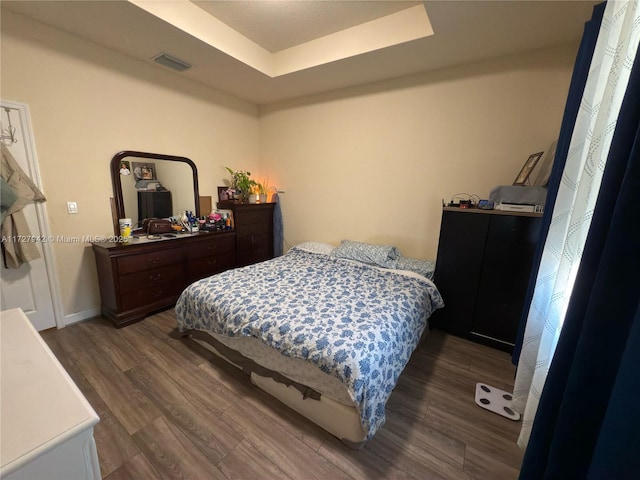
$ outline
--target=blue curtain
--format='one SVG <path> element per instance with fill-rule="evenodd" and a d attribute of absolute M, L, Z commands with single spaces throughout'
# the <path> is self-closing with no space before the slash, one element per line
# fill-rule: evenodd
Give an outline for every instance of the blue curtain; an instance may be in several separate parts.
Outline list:
<path fill-rule="evenodd" d="M 584 252 L 558 344 L 541 398 L 520 474 L 520 479 L 640 479 L 640 210 L 636 202 L 640 189 L 640 55 L 636 57 L 618 120 Z"/>
<path fill-rule="evenodd" d="M 272 200 L 275 204 L 274 208 L 273 221 L 274 249 L 274 257 L 283 256 L 284 241 L 283 234 L 283 222 L 280 201 L 278 193 L 273 193 Z"/>
<path fill-rule="evenodd" d="M 575 123 L 587 79 L 588 73 L 605 9 L 607 3 L 602 3 L 595 6 L 593 10 L 592 19 L 585 24 L 582 40 L 578 51 L 565 108 L 552 169 L 548 184 L 548 189 L 544 212 L 541 224 L 540 233 L 535 254 L 527 292 L 525 298 L 523 311 L 521 315 L 517 337 L 512 356 L 512 361 L 514 365 L 518 364 L 530 305 L 533 297 L 538 270 L 552 217 L 554 207 L 567 157 Z"/>

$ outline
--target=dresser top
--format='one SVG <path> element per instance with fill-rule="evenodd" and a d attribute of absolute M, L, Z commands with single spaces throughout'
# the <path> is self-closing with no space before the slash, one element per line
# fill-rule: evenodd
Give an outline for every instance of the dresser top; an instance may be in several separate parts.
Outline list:
<path fill-rule="evenodd" d="M 515 216 L 538 217 L 542 217 L 543 213 L 531 212 L 519 212 L 513 211 L 493 210 L 495 209 L 488 210 L 477 208 L 470 208 L 448 207 L 443 207 L 443 211 L 461 212 L 474 214 L 481 214 L 502 215 Z"/>
<path fill-rule="evenodd" d="M 195 242 L 201 242 L 235 234 L 235 230 L 225 230 L 223 231 L 208 232 L 204 231 L 191 233 L 166 233 L 162 234 L 133 236 L 128 241 L 102 241 L 92 242 L 92 246 L 103 249 L 116 250 L 134 249 L 137 247 L 157 248 L 164 247 L 179 247 L 184 244 Z"/>
<path fill-rule="evenodd" d="M 0 398 L 0 439 L 0 477 L 7 475 L 80 432 L 98 423 L 98 416 L 20 308 L 0 312 L 0 377 L 1 381 Z"/>

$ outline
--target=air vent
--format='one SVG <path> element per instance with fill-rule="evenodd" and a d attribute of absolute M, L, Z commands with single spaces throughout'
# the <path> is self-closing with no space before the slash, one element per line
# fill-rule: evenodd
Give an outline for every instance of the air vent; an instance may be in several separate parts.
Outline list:
<path fill-rule="evenodd" d="M 177 71 L 181 72 L 189 69 L 193 66 L 182 60 L 172 56 L 164 53 L 154 57 L 154 61 L 162 65 Z"/>

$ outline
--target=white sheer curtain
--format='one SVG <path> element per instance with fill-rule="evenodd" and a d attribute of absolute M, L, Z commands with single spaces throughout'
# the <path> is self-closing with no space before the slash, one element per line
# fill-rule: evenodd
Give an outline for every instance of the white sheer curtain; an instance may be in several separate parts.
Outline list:
<path fill-rule="evenodd" d="M 638 1 L 610 1 L 606 6 L 562 177 L 547 239 L 544 248 L 527 321 L 514 388 L 513 408 L 524 416 L 518 444 L 523 448 L 527 445 L 541 394 L 558 340 L 589 228 L 618 115 L 638 46 L 640 35 L 640 12 Z"/>

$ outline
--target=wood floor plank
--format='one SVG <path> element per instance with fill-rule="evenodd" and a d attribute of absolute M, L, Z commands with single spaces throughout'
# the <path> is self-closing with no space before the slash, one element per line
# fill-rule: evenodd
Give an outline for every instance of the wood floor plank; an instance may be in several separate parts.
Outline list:
<path fill-rule="evenodd" d="M 406 437 L 393 429 L 383 427 L 377 432 L 375 437 L 364 447 L 417 479 L 425 478 L 447 480 L 470 480 L 472 477 L 460 468 L 440 459 L 429 450 L 427 445 L 423 442 L 408 441 Z"/>
<path fill-rule="evenodd" d="M 176 314 L 174 309 L 169 309 L 150 317 L 151 321 L 146 323 L 154 327 L 161 333 L 165 335 L 168 335 L 177 327 Z"/>
<path fill-rule="evenodd" d="M 177 351 L 196 366 L 202 363 L 208 357 L 201 352 L 196 352 L 192 349 L 186 346 L 185 341 L 185 337 L 175 337 L 176 332 L 174 332 L 176 323 L 175 317 L 171 320 L 174 328 L 170 330 L 166 324 L 167 320 L 162 323 L 155 321 L 161 315 L 150 317 L 151 322 L 139 322 L 126 329 L 125 333 L 134 332 L 147 338 L 152 338 L 155 340 L 160 341 L 170 346 Z M 166 319 L 168 316 L 164 311 L 161 317 Z"/>
<path fill-rule="evenodd" d="M 69 375 L 101 419 L 94 428 L 93 433 L 97 445 L 102 446 L 98 451 L 98 459 L 102 475 L 106 476 L 120 467 L 132 457 L 139 453 L 138 448 L 131 437 L 111 411 L 111 410 L 89 383 L 70 356 L 65 354 L 58 337 L 51 330 L 43 333 L 42 337 L 62 364 Z"/>
<path fill-rule="evenodd" d="M 145 455 L 140 453 L 141 454 L 136 455 L 126 462 L 117 470 L 107 476 L 102 472 L 104 480 L 138 480 L 147 479 L 149 480 L 162 478 L 161 474 L 157 471 Z"/>
<path fill-rule="evenodd" d="M 152 465 L 160 474 L 162 479 L 182 479 L 186 480 L 193 479 L 222 480 L 226 478 L 222 472 L 214 465 L 184 436 L 180 430 L 164 417 L 159 417 L 151 424 L 136 432 L 133 437 L 138 446 Z"/>
<path fill-rule="evenodd" d="M 125 337 L 115 329 L 111 323 L 103 319 L 97 319 L 89 322 L 82 322 L 78 324 L 78 328 L 86 334 L 101 350 L 104 355 L 117 367 L 122 371 L 126 371 L 145 361 L 145 356 L 130 343 Z"/>
<path fill-rule="evenodd" d="M 221 417 L 206 409 L 197 409 L 183 394 L 180 388 L 159 368 L 149 363 L 145 363 L 128 371 L 127 375 L 136 385 L 156 406 L 169 421 L 180 429 L 182 433 L 213 464 L 216 465 L 241 442 L 243 437 L 237 432 Z"/>
<path fill-rule="evenodd" d="M 419 421 L 425 416 L 428 405 L 427 384 L 426 379 L 420 376 L 414 376 L 407 374 L 402 374 L 386 405 L 387 411 L 394 411 Z"/>
<path fill-rule="evenodd" d="M 464 418 L 470 422 L 495 436 L 500 436 L 509 441 L 516 440 L 522 425 L 521 422 L 516 422 L 496 414 L 480 407 L 475 403 L 475 390 L 466 392 L 464 396 L 456 395 L 452 395 L 450 391 L 433 386 L 429 386 L 428 395 L 428 399 L 429 405 L 444 410 L 458 417 Z"/>
<path fill-rule="evenodd" d="M 102 446 L 98 450 L 99 464 L 102 475 L 106 476 L 120 467 L 132 457 L 138 454 L 139 450 L 128 433 L 111 411 L 109 407 L 93 388 L 79 370 L 77 365 L 64 351 L 59 341 L 59 337 L 45 331 L 43 338 L 59 360 L 80 390 L 99 416 L 101 421 L 94 427 L 94 436 L 97 445 Z"/>
<path fill-rule="evenodd" d="M 268 479 L 276 479 L 285 480 L 292 479 L 260 452 L 245 439 L 217 466 L 229 480 Z"/>
<path fill-rule="evenodd" d="M 335 437 L 331 437 L 319 448 L 318 453 L 340 468 L 353 478 L 365 480 L 370 479 L 382 480 L 386 479 L 401 480 L 414 480 L 414 478 L 395 464 L 375 454 L 371 449 L 366 446 L 358 450 L 346 448 L 344 444 Z"/>
<path fill-rule="evenodd" d="M 100 446 L 98 450 L 99 463 L 102 476 L 107 476 L 120 468 L 132 458 L 136 456 L 141 452 L 131 437 L 109 409 L 100 416 L 100 422 L 94 427 L 94 437 L 96 444 Z"/>
<path fill-rule="evenodd" d="M 470 474 L 476 478 L 487 478 L 505 480 L 514 480 L 518 478 L 519 474 L 519 469 L 510 466 L 503 463 L 473 447 L 468 446 L 465 457 L 464 471 Z"/>
<path fill-rule="evenodd" d="M 185 351 L 193 352 L 181 342 L 168 343 L 153 336 L 148 330 L 128 328 L 123 334 L 132 340 L 140 349 L 144 350 L 145 356 L 155 365 L 174 380 L 184 391 L 188 392 L 191 399 L 214 412 L 220 413 L 229 408 L 238 401 L 239 396 L 222 382 L 216 380 L 204 372 L 185 355 Z M 199 363 L 207 363 L 206 359 L 201 358 Z"/>
<path fill-rule="evenodd" d="M 445 462 L 460 469 L 463 468 L 466 444 L 437 430 L 426 425 L 418 429 L 413 419 L 404 417 L 398 414 L 387 415 L 387 419 L 384 428 L 398 437 L 404 439 L 403 441 L 407 443 L 427 451 L 440 461 Z"/>
<path fill-rule="evenodd" d="M 60 329 L 58 336 L 60 343 L 64 349 L 66 354 L 74 358 L 80 371 L 122 424 L 130 435 L 162 415 L 157 409 L 111 361 L 103 355 L 98 347 L 82 332 L 80 327 Z"/>
<path fill-rule="evenodd" d="M 447 409 L 431 405 L 428 410 L 423 423 L 435 428 L 448 435 L 476 448 L 490 457 L 514 468 L 519 468 L 522 461 L 523 453 L 514 440 L 508 440 L 502 435 L 492 435 L 485 425 L 479 425 L 473 421 L 456 415 Z"/>
<path fill-rule="evenodd" d="M 275 421 L 242 400 L 232 408 L 224 413 L 224 416 L 230 418 L 241 428 L 244 435 L 250 443 L 266 457 L 292 478 L 299 478 L 323 480 L 328 478 L 335 479 L 346 479 L 351 478 L 343 471 L 300 441 L 286 429 L 282 428 Z"/>

